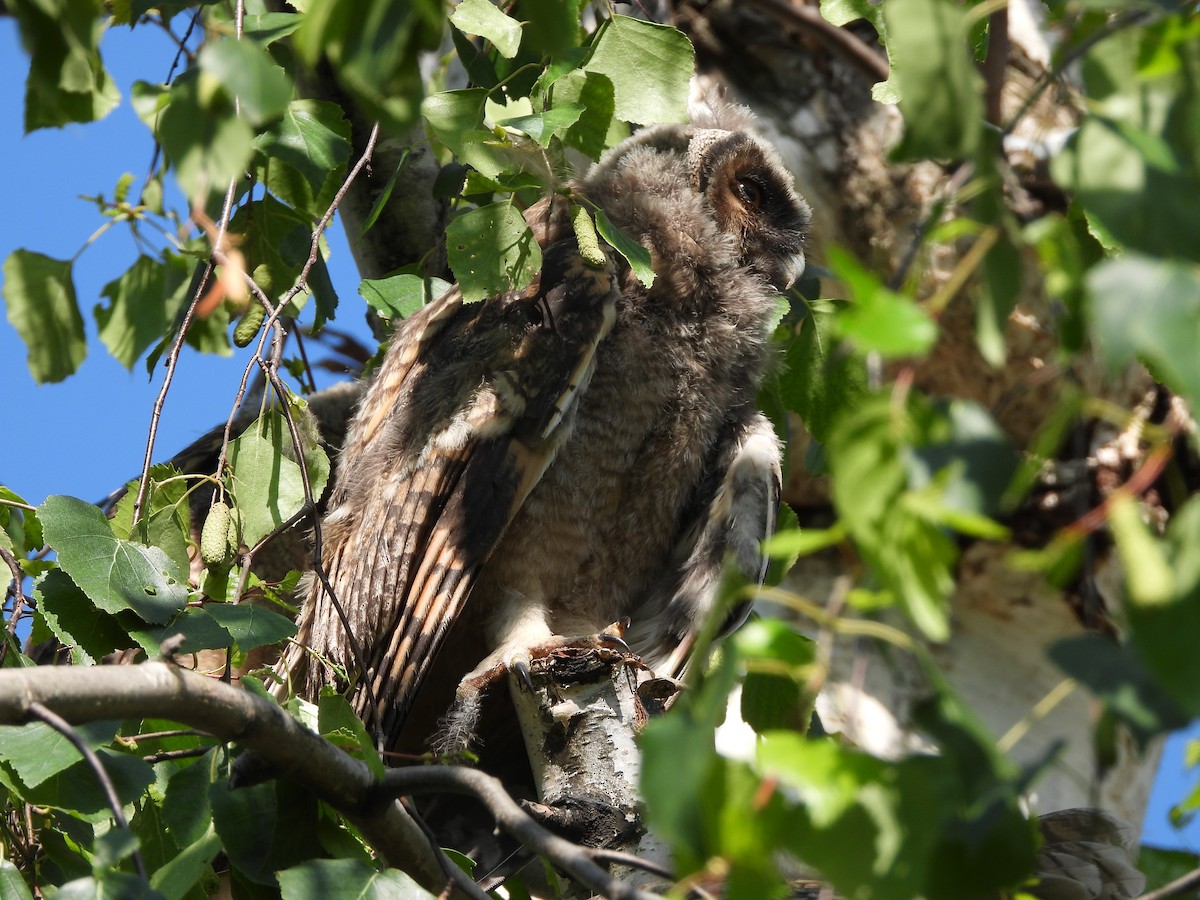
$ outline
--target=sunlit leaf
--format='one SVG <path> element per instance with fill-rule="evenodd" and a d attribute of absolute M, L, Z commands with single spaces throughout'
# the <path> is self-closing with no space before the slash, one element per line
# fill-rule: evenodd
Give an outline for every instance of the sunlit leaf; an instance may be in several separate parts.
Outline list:
<path fill-rule="evenodd" d="M 333 900 L 434 900 L 434 895 L 424 890 L 406 874 L 397 869 L 379 870 L 364 861 L 350 859 L 315 859 L 301 865 L 279 872 L 279 883 L 283 900 L 304 900 L 315 897 L 329 898 Z"/>
<path fill-rule="evenodd" d="M 471 302 L 527 286 L 541 266 L 541 251 L 522 215 L 511 203 L 499 202 L 476 209 L 454 220 L 447 230 L 446 237 L 449 261 L 465 300 Z"/>
<path fill-rule="evenodd" d="M 616 116 L 623 121 L 640 124 L 687 121 L 688 86 L 695 67 L 694 48 L 686 37 L 674 28 L 614 14 L 601 28 L 594 41 L 591 55 L 584 67 L 586 71 L 603 74 L 611 80 L 614 88 Z"/>
<path fill-rule="evenodd" d="M 487 0 L 462 0 L 454 9 L 449 18 L 454 25 L 466 34 L 479 36 L 490 42 L 502 56 L 512 59 L 520 46 L 522 31 L 521 25 Z"/>
<path fill-rule="evenodd" d="M 51 495 L 38 510 L 47 542 L 56 550 L 61 567 L 100 609 L 113 614 L 130 608 L 148 623 L 164 624 L 187 603 L 188 596 L 186 581 L 187 573 L 179 569 L 160 548 L 146 546 L 117 538 L 108 521 L 97 507 L 75 498 Z"/>

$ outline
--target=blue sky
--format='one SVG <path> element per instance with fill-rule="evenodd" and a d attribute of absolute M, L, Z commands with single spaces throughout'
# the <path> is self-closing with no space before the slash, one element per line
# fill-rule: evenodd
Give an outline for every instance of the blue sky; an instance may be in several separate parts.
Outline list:
<path fill-rule="evenodd" d="M 161 386 L 161 367 L 150 381 L 140 360 L 129 373 L 98 342 L 92 308 L 99 303 L 101 286 L 121 274 L 138 256 L 131 237 L 119 226 L 81 253 L 75 265 L 75 283 L 89 338 L 89 354 L 76 375 L 57 385 L 35 385 L 25 365 L 26 348 L 5 317 L 0 319 L 0 394 L 4 399 L 5 433 L 0 442 L 0 481 L 37 505 L 49 494 L 68 494 L 95 502 L 139 472 L 155 398 Z M 103 220 L 94 205 L 78 197 L 103 193 L 111 197 L 116 180 L 127 170 L 141 178 L 149 164 L 152 148 L 149 134 L 125 102 L 102 122 L 22 135 L 23 99 L 27 63 L 12 18 L 0 17 L 0 195 L 6 203 L 0 222 L 0 260 L 20 246 L 65 260 L 76 254 Z M 186 348 L 159 425 L 156 459 L 167 458 L 227 417 L 249 352 L 243 351 L 233 359 L 205 356 Z M 133 80 L 160 81 L 166 76 L 173 49 L 165 37 L 149 28 L 110 30 L 102 47 L 107 65 L 126 99 Z M 1183 736 L 1170 739 L 1145 824 L 1144 842 L 1200 851 L 1200 821 L 1179 832 L 1166 819 L 1170 804 L 1184 796 L 1197 777 L 1183 766 Z M 359 281 L 341 228 L 336 222 L 328 234 L 332 249 L 330 272 L 343 304 L 337 326 L 367 336 L 356 291 Z"/>

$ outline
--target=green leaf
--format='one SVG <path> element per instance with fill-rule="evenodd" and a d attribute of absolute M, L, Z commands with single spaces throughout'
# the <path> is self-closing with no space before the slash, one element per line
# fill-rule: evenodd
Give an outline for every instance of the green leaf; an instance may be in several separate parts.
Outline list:
<path fill-rule="evenodd" d="M 1013 241 L 1003 232 L 985 255 L 982 266 L 982 277 L 977 298 L 976 342 L 984 359 L 993 366 L 1003 366 L 1007 357 L 1004 330 L 1022 289 L 1022 257 Z"/>
<path fill-rule="evenodd" d="M 0 542 L 6 542 L 7 548 L 17 556 L 22 557 L 32 550 L 39 549 L 43 543 L 42 528 L 35 511 L 0 505 Z M 28 505 L 24 498 L 5 486 L 0 485 L 0 499 Z"/>
<path fill-rule="evenodd" d="M 45 723 L 36 722 L 20 726 L 0 726 L 0 757 L 10 765 L 27 788 L 35 788 L 51 777 L 63 771 L 81 760 L 82 756 L 67 738 Z M 120 723 L 109 721 L 101 721 L 75 726 L 75 731 L 86 745 L 93 750 L 111 743 Z"/>
<path fill-rule="evenodd" d="M 553 108 L 544 113 L 501 119 L 495 124 L 518 131 L 532 138 L 540 147 L 547 148 L 554 137 L 560 136 L 577 123 L 585 109 L 580 104 L 570 104 Z"/>
<path fill-rule="evenodd" d="M 1200 866 L 1200 858 L 1194 852 L 1149 846 L 1142 844 L 1137 860 L 1137 869 L 1146 875 L 1146 892 L 1159 889 L 1181 877 L 1188 875 Z"/>
<path fill-rule="evenodd" d="M 300 26 L 304 18 L 301 14 L 282 12 L 271 12 L 258 15 L 245 15 L 243 22 L 244 34 L 265 48 L 278 40 L 291 34 Z"/>
<path fill-rule="evenodd" d="M 177 648 L 178 652 L 188 654 L 209 649 L 221 649 L 229 647 L 233 641 L 232 635 L 220 625 L 202 609 L 188 607 L 164 627 L 133 627 L 129 629 L 130 636 L 152 657 L 158 655 L 160 645 L 169 639 L 182 639 Z"/>
<path fill-rule="evenodd" d="M 1091 301 L 1093 332 L 1107 365 L 1113 372 L 1126 365 L 1135 357 L 1145 362 L 1156 378 L 1187 398 L 1194 407 L 1200 405 L 1200 356 L 1195 351 L 1200 335 L 1200 268 L 1187 262 L 1153 259 L 1129 252 L 1121 258 L 1107 261 L 1093 268 L 1086 278 L 1087 291 Z"/>
<path fill-rule="evenodd" d="M 302 474 L 285 420 L 279 410 L 266 410 L 230 447 L 229 460 L 241 540 L 251 547 L 300 510 L 305 500 Z M 302 401 L 290 397 L 289 402 L 297 403 L 293 416 L 300 430 L 313 498 L 320 498 L 330 473 L 328 458 L 319 443 L 315 427 Z"/>
<path fill-rule="evenodd" d="M 112 816 L 106 793 L 98 783 L 94 773 L 84 760 L 80 760 L 25 792 L 24 797 L 28 802 L 61 809 L 90 822 L 103 822 Z M 112 781 L 119 800 L 123 805 L 131 803 L 142 795 L 148 786 L 154 782 L 153 769 L 141 759 L 101 748 L 96 751 L 100 762 Z"/>
<path fill-rule="evenodd" d="M 581 108 L 582 112 L 577 120 L 566 132 L 563 138 L 565 144 L 579 150 L 592 159 L 598 159 L 610 143 L 609 137 L 616 109 L 613 81 L 606 75 L 593 71 L 573 70 L 555 81 L 550 89 L 549 97 L 554 108 Z"/>
<path fill-rule="evenodd" d="M 169 829 L 181 846 L 190 845 L 202 840 L 211 827 L 212 815 L 208 794 L 211 781 L 211 755 L 206 754 L 198 760 L 187 765 L 174 773 L 167 784 L 162 805 L 162 815 Z"/>
<path fill-rule="evenodd" d="M 1110 522 L 1125 569 L 1128 600 L 1126 607 L 1133 638 L 1140 659 L 1177 704 L 1193 716 L 1200 715 L 1200 658 L 1187 637 L 1200 627 L 1200 564 L 1194 549 L 1200 539 L 1200 498 L 1192 496 L 1173 516 L 1163 541 L 1153 538 L 1138 517 L 1133 501 L 1114 503 Z"/>
<path fill-rule="evenodd" d="M 937 338 L 937 326 L 925 311 L 909 298 L 891 291 L 849 254 L 837 247 L 830 247 L 828 253 L 831 267 L 848 288 L 853 304 L 843 308 L 835 321 L 839 334 L 852 342 L 860 352 L 877 352 L 885 358 L 922 356 L 930 350 Z"/>
<path fill-rule="evenodd" d="M 336 745 L 362 758 L 375 778 L 382 778 L 385 770 L 375 746 L 362 721 L 354 712 L 346 698 L 337 693 L 332 687 L 326 686 L 321 692 L 318 703 L 318 732 Z"/>
<path fill-rule="evenodd" d="M 59 382 L 75 372 L 86 355 L 87 350 L 82 317 L 79 311 L 72 275 L 72 262 L 60 260 L 19 248 L 5 259 L 3 293 L 6 303 L 8 320 L 24 341 L 28 350 L 28 366 L 33 377 L 38 383 Z"/>
<path fill-rule="evenodd" d="M 213 822 L 229 860 L 237 871 L 256 884 L 275 886 L 278 871 L 320 855 L 321 851 L 316 834 L 318 804 L 312 794 L 281 780 L 232 790 L 224 783 L 213 783 L 209 790 Z"/>
<path fill-rule="evenodd" d="M 32 896 L 20 872 L 12 862 L 6 859 L 0 859 L 0 895 L 11 900 L 32 900 Z"/>
<path fill-rule="evenodd" d="M 835 304 L 828 301 L 816 301 L 808 305 L 808 312 L 798 325 L 798 332 L 788 344 L 785 353 L 785 364 L 776 375 L 779 395 L 785 407 L 800 416 L 811 435 L 819 442 L 827 442 L 834 418 L 855 406 L 866 392 L 867 380 L 865 362 L 861 356 L 847 351 L 846 345 L 837 338 Z"/>
<path fill-rule="evenodd" d="M 311 251 L 312 225 L 307 215 L 285 205 L 269 195 L 243 205 L 231 219 L 229 227 L 230 233 L 242 236 L 241 250 L 245 257 L 247 267 L 266 294 L 274 300 L 295 283 Z"/>
<path fill-rule="evenodd" d="M 193 71 L 175 80 L 170 92 L 170 103 L 159 113 L 156 133 L 168 158 L 174 166 L 179 183 L 189 198 L 205 198 L 210 192 L 223 191 L 229 182 L 242 176 L 251 160 L 253 133 L 245 120 L 237 115 L 231 98 L 222 91 L 202 92 L 200 73 Z"/>
<path fill-rule="evenodd" d="M 687 105 L 690 79 L 695 69 L 695 52 L 689 40 L 677 29 L 615 14 L 597 32 L 585 70 L 607 76 L 613 84 L 616 116 L 626 122 L 641 124 L 686 122 L 688 118 Z"/>
<path fill-rule="evenodd" d="M 186 605 L 188 597 L 186 585 L 187 572 L 181 572 L 160 548 L 139 545 L 116 537 L 103 513 L 93 505 L 72 497 L 50 496 L 38 510 L 47 541 L 57 552 L 60 566 L 100 609 L 113 614 L 131 608 L 145 621 L 154 624 L 163 624 Z"/>
<path fill-rule="evenodd" d="M 434 50 L 439 44 L 446 17 L 443 6 L 435 0 L 412 0 L 403 4 L 385 0 L 327 0 L 311 4 L 305 11 L 304 21 L 293 36 L 293 44 L 300 57 L 312 67 L 323 57 L 327 57 L 338 81 L 364 109 L 365 119 L 377 118 L 392 134 L 403 134 L 416 118 L 422 90 L 422 81 L 419 66 L 420 50 Z"/>
<path fill-rule="evenodd" d="M 522 31 L 521 24 L 515 21 L 487 0 L 463 0 L 455 8 L 449 19 L 459 29 L 466 34 L 479 36 L 490 42 L 503 57 L 511 59 L 515 57 L 521 41 Z"/>
<path fill-rule="evenodd" d="M 368 863 L 352 859 L 315 859 L 279 873 L 279 883 L 283 900 L 306 900 L 317 897 L 333 900 L 433 900 L 434 895 L 426 891 L 408 876 L 397 869 L 378 870 Z"/>
<path fill-rule="evenodd" d="M 455 275 L 465 300 L 469 302 L 480 300 L 511 290 L 518 290 L 527 286 L 541 267 L 541 251 L 522 215 L 511 203 L 499 202 L 476 209 L 456 219 L 448 228 L 446 236 L 449 264 Z"/>
<path fill-rule="evenodd" d="M 291 80 L 282 68 L 274 64 L 267 52 L 252 41 L 224 38 L 204 43 L 198 58 L 202 80 L 206 75 L 222 86 L 240 105 L 240 111 L 252 125 L 260 125 L 282 114 L 291 99 L 292 91 Z"/>
<path fill-rule="evenodd" d="M 461 155 L 464 142 L 473 136 L 485 131 L 484 118 L 484 106 L 488 96 L 485 90 L 477 88 L 441 92 L 430 95 L 422 102 L 421 113 L 437 138 L 456 155 Z"/>
<path fill-rule="evenodd" d="M 974 64 L 968 43 L 966 12 L 950 0 L 890 0 L 883 8 L 887 29 L 889 55 L 900 94 L 900 107 L 905 123 L 904 138 L 894 154 L 900 159 L 939 158 L 960 158 L 973 156 L 979 145 L 983 127 L 982 81 Z"/>
<path fill-rule="evenodd" d="M 140 849 L 140 843 L 136 835 L 131 831 L 123 828 L 115 827 L 97 837 L 95 843 L 95 853 L 94 866 L 98 869 L 105 869 L 114 867 L 134 852 Z"/>
<path fill-rule="evenodd" d="M 1182 727 L 1191 719 L 1163 690 L 1149 673 L 1145 664 L 1129 647 L 1117 645 L 1112 639 L 1096 635 L 1081 635 L 1056 641 L 1047 651 L 1050 658 L 1067 674 L 1088 687 L 1129 729 L 1140 747 L 1145 747 L 1155 737 Z"/>
<path fill-rule="evenodd" d="M 151 886 L 169 900 L 183 900 L 212 870 L 211 863 L 221 851 L 221 841 L 210 821 L 206 832 L 195 842 L 187 846 L 153 873 L 150 880 Z"/>
<path fill-rule="evenodd" d="M 233 637 L 242 652 L 258 647 L 277 643 L 297 633 L 296 625 L 284 616 L 254 604 L 209 604 L 204 607 L 205 613 L 217 622 Z"/>
<path fill-rule="evenodd" d="M 37 612 L 52 635 L 69 651 L 72 662 L 77 665 L 97 665 L 103 657 L 116 650 L 130 647 L 133 643 L 116 618 L 96 608 L 62 569 L 53 569 L 42 576 L 35 584 L 34 595 L 37 602 Z"/>
<path fill-rule="evenodd" d="M 136 503 L 139 483 L 137 479 L 127 482 L 125 495 L 119 500 L 109 521 L 113 532 L 119 539 L 131 539 L 141 544 L 162 549 L 182 573 L 190 570 L 189 543 L 191 539 L 191 520 L 188 499 L 188 488 L 179 471 L 169 464 L 157 464 L 151 467 L 142 516 L 135 528 L 133 524 L 133 509 Z"/>
<path fill-rule="evenodd" d="M 877 394 L 840 419 L 831 433 L 827 457 L 833 475 L 834 499 L 839 516 L 875 575 L 925 634 L 936 641 L 948 638 L 947 599 L 954 585 L 953 568 L 958 556 L 956 547 L 939 522 L 931 520 L 923 503 L 908 503 L 907 448 L 928 444 L 930 431 L 939 421 L 929 408 L 912 398 L 907 408 L 895 407 L 890 394 Z"/>
<path fill-rule="evenodd" d="M 213 823 L 232 865 L 247 877 L 259 884 L 272 884 L 274 879 L 268 864 L 278 820 L 278 814 L 274 784 L 270 782 L 233 790 L 225 783 L 216 782 L 209 785 L 208 796 L 211 806 Z"/>
<path fill-rule="evenodd" d="M 100 120 L 119 104 L 120 94 L 104 67 L 99 52 L 99 41 L 104 32 L 104 10 L 99 0 L 17 0 L 7 5 L 20 24 L 22 41 L 31 58 L 25 98 L 25 131 L 30 132 L 40 128 L 61 126 L 74 122 L 88 122 Z"/>
<path fill-rule="evenodd" d="M 412 274 L 400 274 L 378 279 L 364 279 L 360 284 L 358 294 L 385 319 L 403 319 L 444 294 L 452 285 L 439 278 L 425 278 Z"/>
<path fill-rule="evenodd" d="M 298 209 L 321 213 L 317 200 L 324 200 L 323 189 L 328 183 L 341 178 L 350 154 L 350 127 L 340 107 L 331 102 L 303 99 L 290 102 L 279 121 L 255 140 L 255 147 L 271 159 L 266 179 L 268 188 Z M 299 191 L 280 175 L 280 164 L 299 175 L 307 188 L 306 192 Z"/>
<path fill-rule="evenodd" d="M 748 671 L 742 686 L 741 705 L 742 718 L 757 732 L 788 728 L 805 731 L 812 712 L 814 698 L 804 690 L 809 668 L 815 660 L 815 643 L 782 621 L 763 619 L 748 623 L 733 636 L 739 656 L 744 662 Z"/>
<path fill-rule="evenodd" d="M 1120 244 L 1141 252 L 1200 261 L 1200 248 L 1188 238 L 1200 228 L 1200 211 L 1191 200 L 1200 190 L 1200 178 L 1195 170 L 1179 166 L 1175 149 L 1163 142 L 1162 137 L 1134 124 L 1092 114 L 1083 121 L 1065 150 L 1051 160 L 1051 172 L 1056 182 L 1077 197 L 1083 205 Z"/>
<path fill-rule="evenodd" d="M 1020 465 L 1021 457 L 1012 442 L 983 406 L 972 401 L 957 399 L 935 405 L 937 411 L 944 416 L 944 430 L 938 429 L 929 443 L 913 449 L 905 461 L 911 487 L 917 490 L 938 480 L 940 484 L 939 504 L 947 510 L 982 516 L 995 516 L 1001 513 L 1004 494 Z"/>
<path fill-rule="evenodd" d="M 578 48 L 583 32 L 580 21 L 580 15 L 584 0 L 518 0 L 513 9 L 513 15 L 523 23 L 525 53 L 537 58 L 561 59 L 567 52 Z"/>
<path fill-rule="evenodd" d="M 150 887 L 145 880 L 134 874 L 116 871 L 109 871 L 98 875 L 72 881 L 62 886 L 53 896 L 58 900 L 165 900 L 162 894 Z"/>
<path fill-rule="evenodd" d="M 186 290 L 194 263 L 168 251 L 161 262 L 143 255 L 121 276 L 105 285 L 100 294 L 111 301 L 107 307 L 97 304 L 94 310 L 101 339 L 114 357 L 129 370 L 144 351 L 158 341 L 176 316 L 185 298 Z"/>
<path fill-rule="evenodd" d="M 650 253 L 644 246 L 626 235 L 614 226 L 602 209 L 597 208 L 594 212 L 596 228 L 602 238 L 626 259 L 639 282 L 647 287 L 652 286 L 655 279 Z"/>

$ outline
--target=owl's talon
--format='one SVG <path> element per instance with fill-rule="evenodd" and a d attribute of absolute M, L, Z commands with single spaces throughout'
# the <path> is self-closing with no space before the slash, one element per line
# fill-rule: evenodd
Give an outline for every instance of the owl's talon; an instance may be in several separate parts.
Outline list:
<path fill-rule="evenodd" d="M 628 643 L 624 640 L 622 636 L 605 631 L 598 633 L 595 637 L 595 642 L 602 647 L 614 648 L 628 655 L 635 655 Z"/>
<path fill-rule="evenodd" d="M 512 671 L 514 671 L 520 680 L 523 688 L 529 693 L 533 693 L 535 689 L 529 664 L 523 659 L 518 659 L 511 664 Z"/>

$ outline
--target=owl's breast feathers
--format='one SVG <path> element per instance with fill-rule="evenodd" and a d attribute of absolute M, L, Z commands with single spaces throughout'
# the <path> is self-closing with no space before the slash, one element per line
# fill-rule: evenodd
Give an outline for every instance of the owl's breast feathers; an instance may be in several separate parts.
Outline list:
<path fill-rule="evenodd" d="M 762 571 L 759 543 L 772 530 L 779 493 L 779 447 L 769 424 L 753 406 L 766 361 L 767 326 L 775 296 L 802 264 L 807 207 L 796 197 L 772 152 L 755 139 L 729 140 L 685 125 L 646 130 L 608 154 L 578 186 L 579 192 L 653 253 L 656 278 L 650 289 L 639 284 L 613 252 L 601 268 L 582 260 L 560 204 L 535 206 L 526 216 L 544 248 L 542 273 L 530 288 L 468 306 L 455 289 L 401 324 L 349 432 L 323 528 L 325 569 L 347 618 L 344 626 L 320 583 L 312 585 L 297 638 L 280 663 L 302 694 L 315 696 L 332 671 L 301 646 L 346 669 L 358 684 L 354 706 L 394 743 L 416 690 L 466 603 L 477 625 L 495 608 L 520 617 L 524 597 L 559 634 L 600 629 L 625 614 L 632 617 L 635 646 L 662 658 L 676 650 L 711 607 L 722 561 L 732 555 L 753 578 Z M 512 632 L 501 622 L 477 651 L 480 661 Z M 362 648 L 362 673 L 350 650 L 347 628 Z"/>

